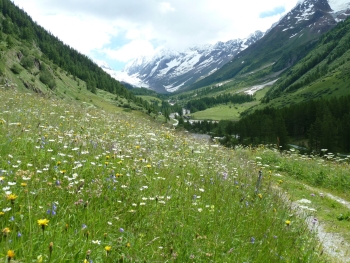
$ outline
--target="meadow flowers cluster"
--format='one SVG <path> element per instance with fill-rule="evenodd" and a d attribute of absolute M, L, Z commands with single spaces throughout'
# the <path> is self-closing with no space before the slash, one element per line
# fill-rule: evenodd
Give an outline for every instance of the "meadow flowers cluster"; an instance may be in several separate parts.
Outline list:
<path fill-rule="evenodd" d="M 277 262 L 282 259 L 291 262 L 320 262 L 317 244 L 303 226 L 303 220 L 293 219 L 293 223 L 287 223 L 290 208 L 271 187 L 269 182 L 263 180 L 258 195 L 254 194 L 259 165 L 248 159 L 247 148 L 227 149 L 203 141 L 199 141 L 165 126 L 154 123 L 145 116 L 141 117 L 130 113 L 109 113 L 86 103 L 66 103 L 62 101 L 1 89 L 0 94 L 0 150 L 0 183 L 2 194 L 0 201 L 0 257 L 19 262 L 116 262 L 121 259 L 127 262 L 164 262 L 174 260 L 181 262 Z"/>

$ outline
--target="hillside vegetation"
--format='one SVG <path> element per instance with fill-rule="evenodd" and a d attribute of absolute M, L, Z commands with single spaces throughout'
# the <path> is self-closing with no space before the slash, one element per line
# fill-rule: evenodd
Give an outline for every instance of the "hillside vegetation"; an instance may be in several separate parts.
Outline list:
<path fill-rule="evenodd" d="M 241 52 L 231 61 L 209 76 L 187 88 L 191 90 L 205 86 L 212 85 L 226 81 L 231 81 L 235 78 L 239 78 L 251 74 L 255 74 L 255 80 L 260 80 L 269 76 L 279 75 L 280 71 L 285 69 L 293 65 L 307 54 L 311 50 L 312 50 L 319 35 L 309 31 L 307 28 L 303 29 L 304 33 L 301 37 L 290 39 L 290 34 L 286 32 L 279 32 L 279 28 L 272 28 L 268 34 L 245 50 Z M 266 69 L 263 75 L 257 73 L 263 69 Z M 302 29 L 302 25 L 297 25 Z M 298 31 L 297 27 L 294 31 Z"/>
<path fill-rule="evenodd" d="M 269 76 L 268 72 L 274 65 L 266 67 L 240 78 L 236 77 L 231 81 L 223 82 L 219 85 L 201 88 L 194 91 L 189 91 L 184 94 L 175 94 L 174 98 L 188 107 L 196 106 L 193 116 L 203 120 L 223 120 L 216 125 L 208 122 L 198 123 L 194 125 L 183 125 L 187 130 L 209 134 L 213 137 L 224 137 L 221 142 L 227 146 L 233 146 L 238 144 L 253 145 L 272 143 L 276 143 L 284 149 L 289 148 L 288 144 L 292 143 L 301 146 L 308 152 L 320 152 L 323 148 L 331 152 L 350 153 L 348 132 L 350 120 L 348 115 L 349 109 L 350 79 L 350 19 L 347 19 L 322 36 L 318 41 L 314 41 L 313 47 L 308 54 L 294 66 L 284 71 L 274 84 L 253 95 L 253 102 L 239 104 L 230 99 L 221 105 L 213 104 L 219 98 L 245 93 L 250 86 L 243 86 L 253 82 L 255 77 Z M 208 109 L 208 105 L 214 107 Z M 203 110 L 197 112 L 197 108 Z"/>
<path fill-rule="evenodd" d="M 299 100 L 306 101 L 316 98 L 327 97 L 334 95 L 348 95 L 350 86 L 349 82 L 350 74 L 350 18 L 342 22 L 329 32 L 323 35 L 318 42 L 317 46 L 276 82 L 272 89 L 266 95 L 264 102 L 283 96 L 281 94 L 291 94 L 291 97 L 299 98 Z M 296 95 L 292 96 L 293 92 Z"/>
<path fill-rule="evenodd" d="M 2 103 L 0 107 L 0 178 L 3 193 L 0 201 L 1 257 L 14 262 L 82 262 L 163 262 L 168 261 L 191 262 L 277 262 L 321 262 L 326 260 L 320 246 L 314 238 L 314 232 L 309 231 L 303 219 L 292 214 L 290 204 L 273 187 L 279 180 L 272 175 L 280 170 L 286 172 L 290 163 L 281 161 L 277 151 L 261 148 L 254 151 L 240 147 L 232 150 L 191 138 L 130 113 L 110 113 L 79 102 L 68 104 L 58 99 L 48 99 L 2 87 L 0 93 Z M 259 169 L 264 179 L 257 184 Z M 299 175 L 307 176 L 307 170 L 300 170 Z M 337 168 L 341 174 L 345 163 Z M 261 155 L 266 156 L 264 163 L 260 162 Z M 331 174 L 323 180 L 333 180 Z M 268 170 L 267 162 L 273 171 Z"/>
<path fill-rule="evenodd" d="M 4 262 L 190 262 L 340 262 L 318 238 L 317 224 L 310 224 L 310 216 L 317 218 L 326 227 L 334 226 L 345 233 L 349 231 L 349 216 L 342 207 L 322 198 L 313 200 L 326 214 L 315 212 L 304 213 L 295 208 L 295 202 L 307 195 L 307 187 L 322 187 L 347 199 L 349 186 L 349 159 L 336 157 L 329 153 L 324 156 L 303 156 L 294 152 L 281 152 L 277 144 L 255 147 L 237 145 L 233 148 L 225 148 L 212 141 L 200 140 L 157 120 L 166 121 L 172 111 L 181 111 L 180 104 L 170 107 L 165 96 L 161 97 L 142 89 L 131 92 L 109 76 L 84 56 L 78 53 L 38 26 L 22 11 L 6 0 L 0 0 L 1 14 L 0 50 L 0 181 L 2 194 L 0 200 L 0 260 Z M 255 103 L 251 97 L 235 95 L 234 86 L 231 92 L 211 100 L 204 99 L 198 92 L 193 107 L 205 104 L 231 103 L 231 99 L 238 103 L 249 101 Z M 232 123 L 224 123 L 219 130 L 234 134 Z M 211 87 L 200 89 L 203 96 L 212 92 Z M 272 115 L 278 120 L 283 123 L 281 115 Z M 344 242 L 349 242 L 350 237 L 344 234 Z M 230 136 L 228 141 L 240 138 Z M 349 252 L 338 247 L 345 255 Z M 270 69 L 262 67 L 260 73 Z"/>
<path fill-rule="evenodd" d="M 126 89 L 121 83 L 114 79 L 95 64 L 92 60 L 66 45 L 56 37 L 49 33 L 43 28 L 35 23 L 24 11 L 20 9 L 8 0 L 0 0 L 1 13 L 0 14 L 0 83 L 9 86 L 15 85 L 21 89 L 26 89 L 43 95 L 80 100 L 87 100 L 86 102 L 94 102 L 91 104 L 100 104 L 95 98 L 94 94 L 101 93 L 105 94 L 109 93 L 108 97 L 114 94 L 115 105 L 130 109 L 134 109 L 150 113 L 157 112 L 152 106 Z"/>

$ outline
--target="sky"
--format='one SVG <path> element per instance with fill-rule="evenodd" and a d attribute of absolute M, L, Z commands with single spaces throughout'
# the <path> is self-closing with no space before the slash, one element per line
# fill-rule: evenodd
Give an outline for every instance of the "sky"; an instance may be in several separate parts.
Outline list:
<path fill-rule="evenodd" d="M 181 51 L 193 46 L 200 46 L 228 40 L 247 37 L 257 30 L 266 31 L 285 14 L 297 4 L 298 0 L 197 0 L 13 0 L 14 4 L 21 8 L 36 22 L 68 45 L 99 63 L 105 62 L 114 70 L 122 70 L 127 63 L 141 56 L 151 56 L 163 48 Z"/>

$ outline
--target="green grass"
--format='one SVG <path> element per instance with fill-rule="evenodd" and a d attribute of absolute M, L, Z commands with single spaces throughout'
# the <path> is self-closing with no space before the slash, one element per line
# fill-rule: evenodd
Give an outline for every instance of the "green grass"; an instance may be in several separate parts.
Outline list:
<path fill-rule="evenodd" d="M 275 99 L 271 100 L 269 104 L 264 104 L 258 105 L 257 109 L 258 108 L 266 107 L 266 105 L 273 107 L 284 107 L 291 104 L 299 103 L 316 99 L 333 97 L 338 97 L 345 96 L 349 95 L 349 81 L 347 77 L 343 77 L 343 74 L 339 72 L 334 72 L 334 73 L 327 75 L 323 78 L 308 85 L 292 93 L 283 94 L 279 97 Z"/>
<path fill-rule="evenodd" d="M 157 101 L 159 106 L 161 106 L 162 100 L 158 98 L 151 96 L 142 95 L 138 95 L 137 97 L 141 97 L 143 100 L 147 101 L 151 104 L 153 101 Z"/>
<path fill-rule="evenodd" d="M 255 186 L 260 165 L 252 161 L 259 152 L 243 148 L 229 149 L 195 140 L 183 134 L 136 115 L 123 112 L 112 113 L 78 101 L 70 103 L 54 98 L 49 99 L 1 88 L 0 123 L 0 175 L 3 194 L 0 200 L 1 221 L 0 258 L 6 262 L 8 251 L 14 251 L 16 257 L 11 262 L 51 262 L 115 262 L 324 262 L 328 259 L 320 253 L 320 246 L 306 227 L 302 217 L 291 217 L 289 203 L 280 198 L 278 193 L 273 190 L 271 181 L 264 180 L 259 190 L 259 195 L 255 195 Z M 37 224 L 40 219 L 49 219 L 47 226 Z"/>
<path fill-rule="evenodd" d="M 16 44 L 10 49 L 4 45 L 4 42 L 0 42 L 0 47 L 3 51 L 2 57 L 5 66 L 4 71 L 0 75 L 0 83 L 6 82 L 17 89 L 22 92 L 35 93 L 47 98 L 59 98 L 66 101 L 68 103 L 84 103 L 92 107 L 96 107 L 111 112 L 120 112 L 125 110 L 125 109 L 133 111 L 144 111 L 141 107 L 132 102 L 124 98 L 99 89 L 98 88 L 96 94 L 95 94 L 88 90 L 84 81 L 68 73 L 55 65 L 44 56 L 39 49 L 30 46 L 30 50 L 22 43 L 16 41 Z M 23 68 L 18 59 L 18 55 L 24 48 L 28 54 L 27 57 L 35 58 L 40 61 L 41 66 L 45 66 L 51 73 L 56 83 L 55 87 L 51 89 L 46 85 L 40 81 L 40 70 L 34 66 L 29 69 Z M 14 65 L 20 69 L 19 74 L 16 74 L 10 70 Z"/>
<path fill-rule="evenodd" d="M 276 151 L 272 151 L 266 148 L 262 148 L 257 152 L 258 160 L 262 166 L 266 167 L 270 176 L 275 183 L 279 186 L 292 202 L 307 198 L 312 203 L 306 205 L 316 210 L 312 212 L 308 211 L 308 216 L 312 216 L 318 219 L 329 233 L 340 233 L 346 242 L 350 244 L 350 224 L 347 218 L 350 214 L 349 209 L 341 203 L 329 198 L 327 193 L 337 196 L 345 200 L 350 200 L 350 195 L 348 191 L 350 184 L 349 173 L 350 157 L 337 157 L 331 154 L 327 154 L 322 157 L 318 156 L 307 156 L 299 154 L 296 150 L 290 151 L 282 155 Z M 340 214 L 344 215 L 344 220 L 339 220 Z M 350 254 L 350 250 L 346 249 L 346 253 Z"/>
<path fill-rule="evenodd" d="M 215 120 L 239 120 L 240 115 L 240 110 L 243 110 L 243 107 L 240 105 L 220 105 L 215 107 L 209 108 L 203 111 L 196 112 L 192 114 L 191 114 L 194 119 L 199 119 L 208 120 L 206 119 Z"/>
<path fill-rule="evenodd" d="M 341 219 L 339 215 L 350 216 L 349 209 L 344 206 L 340 203 L 328 197 L 325 193 L 330 192 L 330 189 L 320 189 L 312 187 L 306 186 L 298 181 L 294 180 L 289 177 L 285 177 L 278 178 L 284 181 L 280 184 L 281 188 L 285 190 L 288 194 L 290 199 L 294 202 L 302 199 L 306 199 L 310 201 L 310 204 L 305 204 L 310 208 L 315 209 L 315 211 L 311 211 L 305 210 L 309 215 L 315 218 L 322 223 L 325 229 L 330 233 L 340 233 L 346 242 L 349 243 L 350 241 L 350 224 L 348 218 Z M 347 250 L 347 253 L 350 253 L 350 250 Z"/>
<path fill-rule="evenodd" d="M 238 121 L 240 118 L 240 114 L 249 109 L 256 106 L 260 104 L 260 99 L 264 96 L 269 89 L 271 87 L 267 87 L 263 89 L 256 92 L 254 96 L 255 96 L 256 100 L 251 102 L 240 104 L 220 105 L 201 111 L 191 114 L 194 119 L 205 120 L 227 120 Z"/>

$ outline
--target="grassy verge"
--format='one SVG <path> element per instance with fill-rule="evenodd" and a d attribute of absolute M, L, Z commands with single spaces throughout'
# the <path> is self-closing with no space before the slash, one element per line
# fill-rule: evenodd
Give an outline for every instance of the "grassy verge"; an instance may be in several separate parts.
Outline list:
<path fill-rule="evenodd" d="M 349 205 L 342 203 L 350 201 L 350 196 L 348 192 L 349 182 L 349 157 L 337 157 L 330 153 L 323 156 L 308 156 L 302 155 L 294 150 L 287 152 L 282 155 L 277 151 L 262 147 L 254 151 L 255 161 L 264 171 L 265 176 L 281 189 L 291 202 L 295 203 L 301 206 L 306 217 L 311 217 L 322 225 L 323 230 L 330 235 L 336 235 L 338 240 L 340 238 L 348 244 L 350 243 L 350 216 Z M 339 241 L 342 250 L 346 255 L 350 255 L 350 249 Z M 336 260 L 332 262 L 340 262 Z"/>

